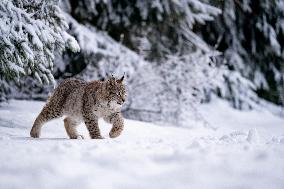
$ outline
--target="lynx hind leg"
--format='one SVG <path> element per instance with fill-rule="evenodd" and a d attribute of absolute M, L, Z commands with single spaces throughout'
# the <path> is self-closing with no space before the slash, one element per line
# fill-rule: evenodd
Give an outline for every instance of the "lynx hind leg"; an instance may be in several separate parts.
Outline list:
<path fill-rule="evenodd" d="M 30 132 L 30 136 L 34 138 L 39 138 L 41 133 L 41 129 L 44 123 L 45 123 L 55 118 L 57 118 L 61 116 L 60 111 L 57 110 L 52 108 L 51 106 L 46 105 L 36 119 Z"/>
<path fill-rule="evenodd" d="M 75 120 L 69 117 L 66 117 L 64 120 L 64 126 L 68 135 L 70 139 L 84 139 L 84 137 L 83 136 L 78 134 L 76 127 L 78 126 L 78 124 L 80 123 Z"/>
<path fill-rule="evenodd" d="M 115 138 L 119 136 L 122 132 L 124 128 L 124 121 L 122 116 L 121 113 L 116 113 L 106 118 L 105 117 L 105 121 L 109 122 L 109 123 L 113 124 L 111 131 L 110 131 L 109 135 L 111 138 Z"/>

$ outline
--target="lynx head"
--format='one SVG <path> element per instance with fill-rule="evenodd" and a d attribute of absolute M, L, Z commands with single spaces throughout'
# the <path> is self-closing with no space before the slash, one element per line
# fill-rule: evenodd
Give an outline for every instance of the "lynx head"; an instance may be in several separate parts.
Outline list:
<path fill-rule="evenodd" d="M 125 85 L 123 81 L 124 79 L 124 74 L 120 79 L 116 79 L 116 78 L 112 76 L 106 81 L 106 88 L 107 98 L 108 104 L 114 108 L 115 109 L 120 108 L 125 101 L 126 95 L 126 89 Z"/>

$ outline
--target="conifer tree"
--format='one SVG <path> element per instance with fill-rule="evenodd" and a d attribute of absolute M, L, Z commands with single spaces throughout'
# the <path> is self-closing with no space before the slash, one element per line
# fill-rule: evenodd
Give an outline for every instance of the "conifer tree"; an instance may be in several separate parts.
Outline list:
<path fill-rule="evenodd" d="M 213 45 L 220 39 L 219 51 L 223 52 L 223 58 L 228 64 L 230 71 L 225 77 L 227 85 L 221 90 L 219 90 L 219 95 L 232 101 L 235 107 L 240 108 L 251 107 L 260 97 L 273 102 L 277 104 L 284 105 L 284 44 L 284 2 L 281 0 L 232 0 L 220 1 L 210 0 L 209 2 L 223 8 L 223 13 L 217 17 L 214 21 L 204 26 L 203 37 L 208 43 Z"/>
<path fill-rule="evenodd" d="M 30 75 L 35 78 L 40 82 L 44 81 L 46 83 L 54 83 L 52 72 L 54 57 L 54 52 L 62 52 L 66 47 L 77 53 L 80 49 L 75 39 L 65 31 L 69 25 L 65 22 L 63 14 L 57 4 L 57 0 L 48 1 L 42 0 L 2 0 L 0 6 L 0 79 L 4 89 L 4 81 L 19 80 L 21 76 Z"/>

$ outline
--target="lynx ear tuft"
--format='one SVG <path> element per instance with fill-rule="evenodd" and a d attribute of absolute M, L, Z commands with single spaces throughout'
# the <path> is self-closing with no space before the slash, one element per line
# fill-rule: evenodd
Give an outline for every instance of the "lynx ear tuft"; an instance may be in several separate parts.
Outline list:
<path fill-rule="evenodd" d="M 124 74 L 119 80 L 117 80 L 118 83 L 122 83 L 124 79 L 125 73 Z"/>

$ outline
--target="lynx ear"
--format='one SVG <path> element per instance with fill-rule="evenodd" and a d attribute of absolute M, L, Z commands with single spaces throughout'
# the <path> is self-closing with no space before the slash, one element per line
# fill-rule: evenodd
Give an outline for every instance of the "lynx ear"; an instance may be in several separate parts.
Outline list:
<path fill-rule="evenodd" d="M 119 80 L 117 80 L 118 83 L 122 83 L 124 79 L 125 73 L 124 74 Z"/>

